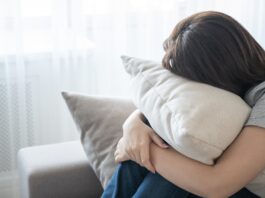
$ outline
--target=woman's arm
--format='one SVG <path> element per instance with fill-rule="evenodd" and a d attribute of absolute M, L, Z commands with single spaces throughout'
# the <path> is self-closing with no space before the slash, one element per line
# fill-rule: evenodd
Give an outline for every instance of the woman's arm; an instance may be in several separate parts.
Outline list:
<path fill-rule="evenodd" d="M 127 118 L 122 127 L 123 129 L 123 136 L 118 142 L 116 150 L 114 154 L 115 160 L 117 162 L 125 161 L 130 159 L 136 162 L 140 165 L 143 166 L 152 172 L 156 172 L 150 160 L 150 145 L 152 141 L 154 143 L 161 148 L 168 148 L 168 146 L 153 130 L 153 129 L 148 126 L 148 121 L 141 112 L 137 109 Z"/>
<path fill-rule="evenodd" d="M 243 130 L 237 138 L 223 154 L 215 165 L 211 166 L 200 163 L 184 156 L 172 149 L 162 149 L 151 143 L 151 160 L 157 172 L 176 185 L 192 193 L 205 197 L 228 197 L 235 193 L 248 184 L 253 179 L 265 168 L 265 129 L 252 126 L 247 126 Z"/>

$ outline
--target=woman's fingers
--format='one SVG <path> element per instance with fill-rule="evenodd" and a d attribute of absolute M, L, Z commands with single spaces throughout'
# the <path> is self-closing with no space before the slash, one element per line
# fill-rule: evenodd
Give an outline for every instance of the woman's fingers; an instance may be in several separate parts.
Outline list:
<path fill-rule="evenodd" d="M 168 146 L 161 137 L 158 136 L 155 132 L 151 132 L 151 135 L 150 135 L 153 142 L 157 145 L 162 148 L 168 148 Z"/>
<path fill-rule="evenodd" d="M 135 153 L 132 148 L 134 147 L 130 144 L 128 142 L 125 147 L 125 152 L 127 153 L 131 160 L 136 161 L 136 158 Z"/>
<path fill-rule="evenodd" d="M 150 157 L 150 144 L 145 144 L 141 146 L 140 153 L 141 160 L 142 166 L 143 166 L 149 170 L 150 171 L 154 173 L 155 173 L 155 169 L 151 162 Z"/>
<path fill-rule="evenodd" d="M 114 158 L 116 163 L 119 162 L 125 161 L 130 159 L 130 158 L 127 152 L 126 152 L 124 139 L 122 138 L 121 138 L 118 143 L 116 149 L 114 153 Z"/>
<path fill-rule="evenodd" d="M 118 153 L 115 157 L 115 162 L 117 163 L 122 162 L 128 160 L 128 159 L 123 156 L 119 154 Z"/>
<path fill-rule="evenodd" d="M 135 161 L 142 166 L 143 166 L 142 161 L 141 163 L 141 158 L 140 154 L 141 150 L 139 149 L 142 149 L 137 146 L 139 145 L 136 145 L 132 147 L 132 152 L 134 156 L 134 161 Z"/>

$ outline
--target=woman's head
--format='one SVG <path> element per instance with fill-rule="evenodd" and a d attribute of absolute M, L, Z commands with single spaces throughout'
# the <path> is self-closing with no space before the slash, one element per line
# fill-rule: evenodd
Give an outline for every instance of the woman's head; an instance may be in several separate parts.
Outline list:
<path fill-rule="evenodd" d="M 192 80 L 209 84 L 233 92 L 242 97 L 250 87 L 265 80 L 265 52 L 262 48 L 248 32 L 245 28 L 242 27 L 239 23 L 229 16 L 222 13 L 209 11 L 198 13 L 184 19 L 178 23 L 167 40 L 165 40 L 164 45 L 165 54 L 162 63 L 163 66 L 178 75 Z"/>

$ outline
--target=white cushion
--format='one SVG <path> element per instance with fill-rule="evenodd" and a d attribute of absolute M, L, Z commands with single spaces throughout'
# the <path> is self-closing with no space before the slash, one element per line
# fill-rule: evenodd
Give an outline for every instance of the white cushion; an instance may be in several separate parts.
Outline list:
<path fill-rule="evenodd" d="M 222 153 L 232 142 L 240 132 L 246 120 L 249 116 L 251 109 L 240 97 L 230 92 L 208 85 L 191 81 L 178 76 L 165 69 L 159 63 L 125 56 L 121 56 L 126 70 L 131 76 L 131 83 L 133 94 L 133 101 L 140 111 L 144 113 L 153 129 L 166 141 L 174 148 L 181 153 L 191 158 L 210 165 L 213 164 L 215 159 L 219 157 Z M 261 197 L 265 197 L 265 189 L 262 188 L 265 182 L 265 171 L 263 171 L 252 181 L 246 186 L 249 190 Z"/>
<path fill-rule="evenodd" d="M 168 144 L 181 153 L 193 159 L 209 165 L 213 164 L 215 159 L 219 157 L 222 153 L 231 143 L 239 133 L 249 115 L 251 109 L 240 97 L 232 93 L 209 85 L 188 80 L 178 76 L 172 73 L 157 63 L 151 61 L 134 58 L 126 56 L 121 56 L 126 70 L 131 76 L 131 82 L 133 94 L 133 101 L 138 108 L 144 113 L 152 127 Z"/>

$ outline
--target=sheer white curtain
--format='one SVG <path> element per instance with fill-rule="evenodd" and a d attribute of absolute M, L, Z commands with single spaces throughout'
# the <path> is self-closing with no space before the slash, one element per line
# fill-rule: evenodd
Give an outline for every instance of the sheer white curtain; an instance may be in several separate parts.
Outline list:
<path fill-rule="evenodd" d="M 265 2 L 261 0 L 161 0 L 0 0 L 0 197 L 16 197 L 16 154 L 18 149 L 25 146 L 43 144 L 78 139 L 78 134 L 60 95 L 60 90 L 69 90 L 97 95 L 129 96 L 128 83 L 128 77 L 125 73 L 120 60 L 120 55 L 124 54 L 157 60 L 163 56 L 162 43 L 177 22 L 184 17 L 196 12 L 206 10 L 215 10 L 224 12 L 234 17 L 250 31 L 263 47 L 265 46 Z"/>

